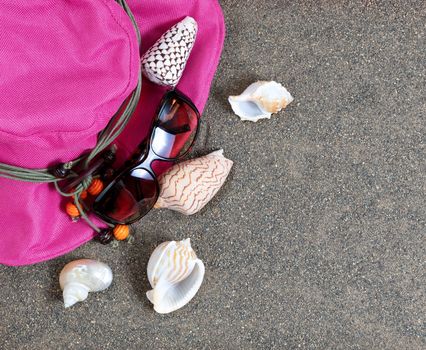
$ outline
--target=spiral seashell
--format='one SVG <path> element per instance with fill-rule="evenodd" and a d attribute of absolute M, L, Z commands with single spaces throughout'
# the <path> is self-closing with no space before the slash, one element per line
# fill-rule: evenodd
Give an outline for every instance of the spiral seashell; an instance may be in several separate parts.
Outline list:
<path fill-rule="evenodd" d="M 167 86 L 174 87 L 178 84 L 186 65 L 189 56 L 195 42 L 197 31 L 197 23 L 193 18 L 188 16 L 176 24 L 161 36 L 157 41 L 143 56 L 141 60 L 142 64 L 142 70 L 144 74 L 148 79 L 157 84 Z"/>
<path fill-rule="evenodd" d="M 62 270 L 59 277 L 60 286 L 63 291 L 63 296 L 65 308 L 69 307 L 80 301 L 84 301 L 88 297 L 88 293 L 101 291 L 109 287 L 112 283 L 113 275 L 109 266 L 99 261 L 87 259 L 80 259 L 68 263 Z"/>
<path fill-rule="evenodd" d="M 187 215 L 191 215 L 196 213 L 204 207 L 215 195 L 223 185 L 232 167 L 233 162 L 223 156 L 223 150 L 219 150 L 202 157 L 189 160 L 175 165 L 159 178 L 159 183 L 161 190 L 155 208 L 165 208 L 177 211 Z"/>
<path fill-rule="evenodd" d="M 236 114 L 243 120 L 247 120 L 255 122 L 264 118 L 270 118 L 272 114 L 280 111 L 293 101 L 293 98 L 289 92 L 280 84 L 274 81 L 259 81 L 252 84 L 239 96 L 230 96 L 229 101 L 234 112 Z"/>
<path fill-rule="evenodd" d="M 203 262 L 197 257 L 191 246 L 189 238 L 179 242 L 173 241 L 161 243 L 153 252 L 149 260 L 147 270 L 149 281 L 153 289 L 146 293 L 147 297 L 154 306 L 154 310 L 159 313 L 169 313 L 178 309 L 185 305 L 195 296 L 201 285 L 204 277 L 205 269 Z"/>

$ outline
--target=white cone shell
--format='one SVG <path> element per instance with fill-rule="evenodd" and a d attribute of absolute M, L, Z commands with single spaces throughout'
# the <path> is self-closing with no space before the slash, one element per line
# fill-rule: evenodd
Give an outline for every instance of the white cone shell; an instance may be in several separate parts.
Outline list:
<path fill-rule="evenodd" d="M 186 215 L 193 215 L 202 209 L 217 193 L 225 182 L 233 165 L 232 161 L 226 158 L 223 154 L 223 150 L 218 150 L 202 157 L 192 159 L 176 164 L 160 177 L 159 181 L 160 189 L 159 197 L 155 206 L 157 208 L 165 208 L 177 211 Z"/>
<path fill-rule="evenodd" d="M 113 275 L 109 266 L 99 261 L 88 259 L 80 259 L 68 263 L 62 270 L 59 277 L 60 286 L 63 292 L 64 303 L 65 307 L 69 307 L 80 301 L 86 300 L 89 292 L 96 292 L 101 291 L 109 287 L 112 283 Z"/>
<path fill-rule="evenodd" d="M 169 313 L 178 309 L 185 305 L 195 296 L 201 285 L 204 277 L 205 269 L 203 262 L 197 257 L 190 244 L 189 238 L 179 242 L 174 241 L 161 243 L 153 252 L 149 260 L 147 270 L 149 281 L 153 289 L 146 293 L 149 300 L 154 306 L 154 310 L 159 313 Z"/>
<path fill-rule="evenodd" d="M 230 96 L 228 99 L 235 114 L 239 116 L 243 120 L 247 120 L 255 122 L 264 118 L 270 118 L 272 114 L 280 111 L 293 101 L 293 98 L 286 88 L 274 81 L 259 81 L 250 85 L 241 95 L 235 96 Z"/>
<path fill-rule="evenodd" d="M 178 83 L 183 73 L 189 56 L 195 42 L 197 31 L 197 23 L 193 18 L 188 16 L 176 24 L 161 36 L 157 41 L 143 56 L 141 60 L 143 73 L 148 79 L 157 84 L 171 87 L 175 87 Z"/>

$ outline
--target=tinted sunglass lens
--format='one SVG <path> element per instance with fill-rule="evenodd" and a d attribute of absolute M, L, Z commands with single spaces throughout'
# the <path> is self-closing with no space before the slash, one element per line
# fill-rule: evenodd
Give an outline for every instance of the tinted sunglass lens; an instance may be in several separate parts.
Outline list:
<path fill-rule="evenodd" d="M 155 179 L 149 172 L 144 169 L 136 169 L 129 174 L 118 178 L 111 187 L 97 198 L 94 204 L 94 209 L 99 215 L 115 222 L 124 224 L 132 222 L 139 219 L 152 209 L 158 197 L 157 186 Z"/>
<path fill-rule="evenodd" d="M 177 98 L 170 98 L 161 111 L 157 121 L 157 126 L 154 131 L 154 135 L 152 141 L 152 147 L 154 152 L 158 155 L 165 158 L 177 158 L 187 152 L 193 143 L 195 138 L 198 124 L 198 119 L 197 112 L 188 104 L 182 100 Z"/>

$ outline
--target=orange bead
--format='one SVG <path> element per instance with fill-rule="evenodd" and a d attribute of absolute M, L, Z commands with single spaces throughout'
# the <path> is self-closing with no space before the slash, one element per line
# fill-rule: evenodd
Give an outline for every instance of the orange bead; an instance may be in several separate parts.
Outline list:
<path fill-rule="evenodd" d="M 88 188 L 87 190 L 90 194 L 94 196 L 98 195 L 102 191 L 104 187 L 103 183 L 100 179 L 96 178 L 95 180 L 94 178 L 91 184 Z"/>
<path fill-rule="evenodd" d="M 80 216 L 80 213 L 77 207 L 74 203 L 70 202 L 69 201 L 66 205 L 66 208 L 65 208 L 68 215 L 69 215 L 73 218 L 76 218 Z"/>
<path fill-rule="evenodd" d="M 88 195 L 86 190 L 83 190 L 81 193 L 79 198 L 84 200 L 85 199 L 86 199 Z M 76 196 L 73 196 L 74 200 L 78 199 L 76 197 Z"/>
<path fill-rule="evenodd" d="M 130 226 L 124 225 L 117 225 L 113 230 L 114 237 L 119 241 L 124 240 L 128 237 L 130 232 L 129 227 Z"/>

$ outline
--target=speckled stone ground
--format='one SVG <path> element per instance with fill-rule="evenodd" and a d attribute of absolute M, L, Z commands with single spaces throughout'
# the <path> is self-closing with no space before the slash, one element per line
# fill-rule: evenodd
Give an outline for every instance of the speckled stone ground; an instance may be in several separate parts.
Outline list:
<path fill-rule="evenodd" d="M 204 152 L 221 147 L 235 163 L 230 179 L 215 199 L 199 214 L 189 218 L 167 211 L 153 212 L 137 226 L 137 242 L 114 249 L 90 243 L 61 258 L 34 266 L 15 268 L 0 266 L 0 349 L 388 349 L 422 349 L 426 348 L 425 249 L 426 215 L 425 40 L 426 6 L 425 1 L 254 1 L 222 0 L 228 29 L 225 49 L 204 117 L 211 125 L 210 137 Z M 144 294 L 149 287 L 145 272 L 150 252 L 161 241 L 189 237 L 207 269 L 205 282 L 193 301 L 178 312 L 163 316 L 154 313 Z M 88 301 L 64 311 L 56 275 L 67 261 L 81 257 L 97 258 L 110 264 L 116 276 L 109 291 L 91 295 Z M 227 95 L 240 93 L 248 84 L 259 79 L 276 80 L 283 83 L 295 97 L 294 103 L 273 119 L 256 123 L 242 123 L 233 115 L 227 102 Z"/>

